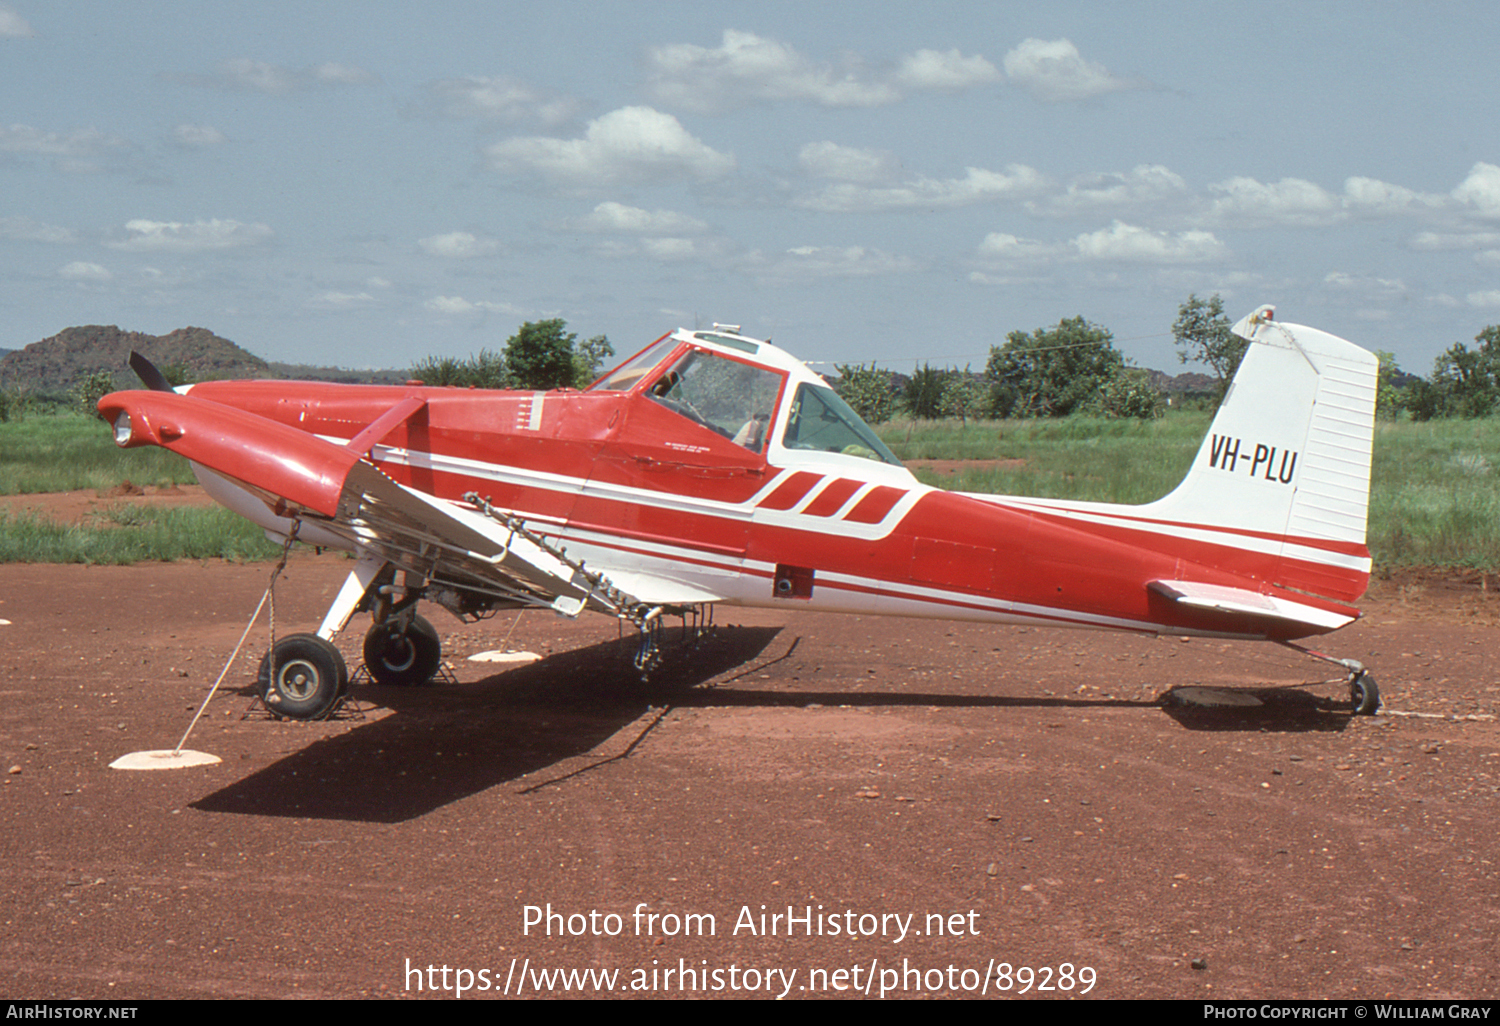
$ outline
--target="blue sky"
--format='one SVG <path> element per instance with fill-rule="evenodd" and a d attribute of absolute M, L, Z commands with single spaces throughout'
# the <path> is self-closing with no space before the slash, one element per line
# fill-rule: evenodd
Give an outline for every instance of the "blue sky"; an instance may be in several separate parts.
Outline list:
<path fill-rule="evenodd" d="M 423 357 L 498 349 L 522 321 L 562 316 L 583 337 L 605 332 L 622 354 L 675 327 L 730 321 L 811 361 L 980 366 L 1005 335 L 1080 315 L 1109 329 L 1136 364 L 1178 370 L 1169 327 L 1187 296 L 1220 293 L 1234 318 L 1268 301 L 1283 318 L 1333 331 L 1425 375 L 1438 352 L 1500 320 L 1500 30 L 1500 5 L 1488 3 L 879 3 L 427 2 L 172 3 L 0 0 L 0 347 L 18 348 L 76 324 L 105 323 L 152 333 L 205 326 L 272 360 L 403 368 Z"/>

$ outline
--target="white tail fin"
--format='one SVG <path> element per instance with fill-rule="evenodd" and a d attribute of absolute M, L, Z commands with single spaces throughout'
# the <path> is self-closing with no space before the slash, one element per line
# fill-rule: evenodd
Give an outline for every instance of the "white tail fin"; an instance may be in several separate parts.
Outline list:
<path fill-rule="evenodd" d="M 1259 539 L 1258 547 L 1279 536 L 1283 560 L 1279 584 L 1334 598 L 1355 598 L 1363 591 L 1370 567 L 1365 543 L 1378 360 L 1372 354 L 1338 337 L 1308 327 L 1277 322 L 1272 307 L 1263 307 L 1234 326 L 1234 332 L 1251 343 L 1186 478 L 1172 493 L 1140 510 L 1152 517 Z"/>

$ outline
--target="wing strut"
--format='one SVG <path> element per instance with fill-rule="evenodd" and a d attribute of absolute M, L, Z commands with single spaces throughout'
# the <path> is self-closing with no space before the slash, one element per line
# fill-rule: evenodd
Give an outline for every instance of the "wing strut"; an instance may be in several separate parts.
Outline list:
<path fill-rule="evenodd" d="M 363 429 L 347 443 L 347 448 L 361 457 L 367 456 L 375 445 L 399 424 L 407 420 L 426 406 L 426 400 L 417 396 L 408 396 L 397 403 Z"/>

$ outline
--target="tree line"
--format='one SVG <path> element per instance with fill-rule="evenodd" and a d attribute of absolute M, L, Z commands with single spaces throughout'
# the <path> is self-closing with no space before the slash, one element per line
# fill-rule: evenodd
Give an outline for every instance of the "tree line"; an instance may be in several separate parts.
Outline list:
<path fill-rule="evenodd" d="M 984 419 L 1062 417 L 1077 413 L 1147 419 L 1162 416 L 1166 399 L 1151 382 L 1149 371 L 1133 366 L 1114 346 L 1111 332 L 1078 316 L 1032 332 L 1012 331 L 1002 345 L 992 346 L 984 370 L 935 368 L 925 363 L 906 379 L 872 364 L 838 364 L 838 392 L 867 421 L 878 424 L 900 414 L 919 419 Z M 487 349 L 465 359 L 429 356 L 411 366 L 410 377 L 427 385 L 537 390 L 590 385 L 615 353 L 605 334 L 580 341 L 561 318 L 523 323 L 500 352 Z M 1401 370 L 1392 354 L 1380 351 L 1377 415 L 1385 419 L 1476 418 L 1500 413 L 1500 326 L 1491 325 L 1475 336 L 1473 348 L 1457 342 L 1437 358 L 1428 379 Z M 1219 294 L 1204 300 L 1195 294 L 1181 304 L 1172 331 L 1180 363 L 1198 362 L 1212 370 L 1214 401 L 1221 397 L 1248 345 L 1233 334 Z M 77 407 L 91 413 L 99 397 L 116 387 L 111 376 L 101 372 L 76 383 L 70 398 Z M 19 418 L 27 405 L 24 393 L 0 392 L 0 421 Z M 162 368 L 173 385 L 190 380 L 186 368 L 175 364 Z"/>
<path fill-rule="evenodd" d="M 606 335 L 597 335 L 580 342 L 576 333 L 568 332 L 564 319 L 557 318 L 536 322 L 525 322 L 507 341 L 502 352 L 486 349 L 466 359 L 430 356 L 413 365 L 410 376 L 426 385 L 502 389 L 544 390 L 565 387 L 584 388 L 594 380 L 614 351 Z"/>
<path fill-rule="evenodd" d="M 970 419 L 1061 417 L 1076 413 L 1149 419 L 1162 415 L 1165 399 L 1151 383 L 1148 371 L 1134 366 L 1114 347 L 1111 331 L 1076 316 L 1049 328 L 1011 332 L 1003 344 L 991 347 L 985 370 L 936 368 L 924 363 L 902 385 L 893 372 L 870 365 L 835 365 L 840 375 L 839 393 L 863 418 L 877 424 L 901 413 L 921 420 L 955 416 L 965 423 Z"/>
<path fill-rule="evenodd" d="M 992 346 L 984 372 L 922 366 L 903 382 L 893 372 L 870 365 L 838 365 L 840 394 L 864 419 L 877 423 L 902 414 L 919 419 L 1060 417 L 1076 413 L 1149 419 L 1163 415 L 1165 399 L 1149 380 L 1149 372 L 1133 366 L 1114 346 L 1111 332 L 1078 316 L 1032 332 L 1011 331 L 1002 345 Z M 1500 413 L 1500 326 L 1487 326 L 1475 338 L 1475 348 L 1459 342 L 1439 356 L 1428 379 L 1401 370 L 1392 354 L 1380 350 L 1376 416 L 1389 420 L 1404 418 L 1420 421 L 1445 417 L 1481 417 Z M 1219 294 L 1206 299 L 1193 294 L 1181 305 L 1171 330 L 1181 363 L 1201 363 L 1210 369 L 1214 382 L 1210 401 L 1218 403 L 1249 344 L 1234 334 Z"/>

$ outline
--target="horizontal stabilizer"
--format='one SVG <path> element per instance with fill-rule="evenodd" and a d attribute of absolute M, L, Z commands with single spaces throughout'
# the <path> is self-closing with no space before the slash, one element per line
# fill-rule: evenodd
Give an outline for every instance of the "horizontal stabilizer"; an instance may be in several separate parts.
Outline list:
<path fill-rule="evenodd" d="M 1303 625 L 1326 631 L 1344 627 L 1359 615 L 1353 610 L 1343 612 L 1312 605 L 1292 599 L 1229 586 L 1178 580 L 1153 580 L 1148 585 L 1149 590 L 1184 605 L 1241 619 L 1248 615 L 1281 624 Z"/>

